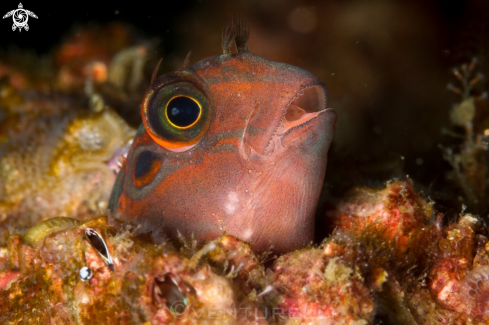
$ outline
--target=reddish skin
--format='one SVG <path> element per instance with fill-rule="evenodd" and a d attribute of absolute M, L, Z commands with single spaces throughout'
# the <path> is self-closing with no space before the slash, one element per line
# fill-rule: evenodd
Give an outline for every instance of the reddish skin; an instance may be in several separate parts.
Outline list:
<path fill-rule="evenodd" d="M 13 271 L 7 270 L 0 273 L 0 290 L 4 290 L 7 286 L 9 284 L 14 281 L 15 281 L 21 276 L 19 271 Z"/>
<path fill-rule="evenodd" d="M 109 207 L 124 218 L 141 224 L 149 230 L 161 229 L 170 238 L 177 237 L 177 230 L 185 236 L 195 235 L 199 239 L 213 239 L 225 232 L 251 243 L 254 249 L 263 250 L 272 248 L 276 252 L 281 253 L 297 249 L 314 239 L 314 215 L 323 181 L 327 160 L 327 153 L 333 136 L 336 113 L 330 109 L 323 109 L 294 127 L 287 127 L 284 115 L 291 101 L 300 95 L 302 90 L 315 85 L 322 86 L 326 97 L 326 88 L 314 75 L 296 67 L 270 61 L 250 53 L 228 54 L 201 61 L 194 65 L 160 77 L 150 87 L 147 96 L 175 82 L 188 82 L 198 87 L 208 101 L 211 114 L 209 128 L 195 147 L 180 153 L 168 151 L 155 142 L 144 125 L 140 127 L 128 156 L 126 166 L 120 173 L 113 189 Z M 142 151 L 151 151 L 163 164 L 152 164 L 144 180 L 136 179 L 134 172 L 137 159 Z M 145 105 L 143 101 L 142 113 L 145 117 Z"/>

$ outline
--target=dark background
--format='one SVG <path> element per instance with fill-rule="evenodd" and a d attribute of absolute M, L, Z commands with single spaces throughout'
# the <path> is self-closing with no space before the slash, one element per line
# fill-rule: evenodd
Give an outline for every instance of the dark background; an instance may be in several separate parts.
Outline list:
<path fill-rule="evenodd" d="M 95 22 L 99 23 L 117 21 L 125 22 L 135 26 L 149 35 L 164 37 L 169 51 L 174 50 L 180 32 L 175 31 L 175 27 L 179 27 L 186 14 L 190 13 L 203 24 L 211 20 L 226 21 L 228 11 L 239 13 L 244 10 L 260 16 L 260 1 L 248 1 L 184 0 L 182 1 L 140 1 L 129 4 L 114 3 L 110 4 L 92 1 L 78 1 L 66 2 L 61 6 L 59 2 L 53 3 L 42 3 L 33 1 L 23 2 L 23 8 L 35 13 L 40 19 L 30 18 L 32 28 L 26 33 L 12 32 L 9 28 L 12 24 L 11 18 L 3 19 L 1 26 L 2 48 L 13 46 L 25 49 L 34 49 L 39 53 L 45 53 L 52 49 L 74 26 Z M 433 1 L 419 1 L 409 1 L 417 9 L 425 11 L 422 15 L 428 14 L 441 28 L 445 28 L 445 34 L 450 38 L 451 33 L 456 33 L 469 10 L 480 2 L 479 6 L 483 7 L 484 1 Z M 346 3 L 353 3 L 358 1 L 274 1 L 269 1 L 272 13 L 274 4 L 285 3 L 287 7 L 312 6 L 325 2 L 341 4 Z M 2 16 L 9 11 L 18 7 L 18 1 L 3 1 L 0 7 Z M 270 17 L 261 16 L 261 23 L 272 25 Z M 220 12 L 225 4 L 226 12 Z M 209 11 L 214 11 L 213 15 L 209 16 Z M 408 1 L 392 1 L 399 3 Z M 373 1 L 372 6 L 377 5 Z"/>
<path fill-rule="evenodd" d="M 487 76 L 489 53 L 489 2 L 485 0 L 453 1 L 363 0 L 331 1 L 242 0 L 238 1 L 197 0 L 193 1 L 161 1 L 157 2 L 137 1 L 130 4 L 103 4 L 95 2 L 66 2 L 62 5 L 37 2 L 23 2 L 24 8 L 34 12 L 40 19 L 29 18 L 30 31 L 11 31 L 12 18 L 0 20 L 1 51 L 7 53 L 14 48 L 34 51 L 39 55 L 48 55 L 81 26 L 118 21 L 132 25 L 136 34 L 148 39 L 159 39 L 159 44 L 152 54 L 152 62 L 164 57 L 163 71 L 180 67 L 188 51 L 192 50 L 191 64 L 201 59 L 221 53 L 220 42 L 222 25 L 235 13 L 242 15 L 249 23 L 251 31 L 249 45 L 250 51 L 276 61 L 286 62 L 311 71 L 320 77 L 329 88 L 329 106 L 335 109 L 339 116 L 334 144 L 330 153 L 324 193 L 321 204 L 323 210 L 327 204 L 326 196 L 333 202 L 354 185 L 380 186 L 389 179 L 410 177 L 418 187 L 437 202 L 437 208 L 448 215 L 457 215 L 464 200 L 462 193 L 458 187 L 446 179 L 445 174 L 451 168 L 443 159 L 439 145 L 456 146 L 458 142 L 442 133 L 444 129 L 450 129 L 449 110 L 460 98 L 448 91 L 447 84 L 456 82 L 450 68 L 478 57 L 478 70 Z M 18 1 L 3 1 L 0 6 L 2 15 L 18 6 Z M 474 209 L 474 213 L 487 214 L 487 208 Z M 481 92 L 487 88 L 484 82 L 480 84 Z"/>

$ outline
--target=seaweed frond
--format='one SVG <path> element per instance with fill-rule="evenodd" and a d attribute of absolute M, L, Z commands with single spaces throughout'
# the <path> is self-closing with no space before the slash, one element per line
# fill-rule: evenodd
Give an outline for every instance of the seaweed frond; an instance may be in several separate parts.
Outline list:
<path fill-rule="evenodd" d="M 486 200 L 489 196 L 489 168 L 486 167 L 489 160 L 488 141 L 484 139 L 489 135 L 489 130 L 485 130 L 482 134 L 478 134 L 474 125 L 477 109 L 478 102 L 487 98 L 487 93 L 479 91 L 480 85 L 484 77 L 481 73 L 476 71 L 477 63 L 477 59 L 473 58 L 470 63 L 463 64 L 459 67 L 453 69 L 453 73 L 459 84 L 459 86 L 449 83 L 447 88 L 454 93 L 461 96 L 461 101 L 453 105 L 450 111 L 450 118 L 453 125 L 464 128 L 464 133 L 450 131 L 446 133 L 454 137 L 464 139 L 459 148 L 453 148 L 440 146 L 443 152 L 443 158 L 449 163 L 453 170 L 448 176 L 461 188 L 467 201 L 467 205 L 474 207 L 480 207 Z"/>

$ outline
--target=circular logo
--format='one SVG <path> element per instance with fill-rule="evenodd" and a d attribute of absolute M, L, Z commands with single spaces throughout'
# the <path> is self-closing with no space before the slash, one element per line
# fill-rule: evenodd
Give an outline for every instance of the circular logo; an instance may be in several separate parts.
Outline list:
<path fill-rule="evenodd" d="M 31 11 L 23 9 L 23 5 L 19 2 L 18 8 L 10 11 L 5 14 L 2 18 L 4 19 L 10 17 L 11 15 L 13 20 L 12 31 L 19 30 L 19 32 L 23 29 L 27 31 L 29 30 L 28 21 L 29 16 L 35 18 L 39 18 Z"/>
<path fill-rule="evenodd" d="M 185 318 L 188 314 L 190 310 L 191 309 L 186 307 L 188 307 L 186 302 L 182 300 L 178 300 L 171 304 L 169 308 L 171 313 L 174 318 L 179 319 Z"/>
<path fill-rule="evenodd" d="M 17 9 L 15 13 L 14 15 L 13 13 L 13 18 L 14 24 L 18 27 L 23 27 L 26 25 L 28 20 L 28 16 L 24 9 Z"/>

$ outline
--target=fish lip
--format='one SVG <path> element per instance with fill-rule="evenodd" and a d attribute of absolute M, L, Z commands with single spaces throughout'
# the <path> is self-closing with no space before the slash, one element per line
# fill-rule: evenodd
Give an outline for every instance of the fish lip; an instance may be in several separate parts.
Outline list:
<path fill-rule="evenodd" d="M 330 120 L 334 130 L 334 126 L 336 122 L 337 118 L 336 112 L 334 109 L 330 108 L 326 108 L 317 112 L 317 114 L 306 120 L 304 122 L 294 126 L 286 130 L 282 133 L 277 132 L 277 135 L 283 138 L 284 137 L 291 133 L 300 129 L 304 126 L 321 117 L 322 115 L 326 114 L 330 114 L 333 116 Z"/>
<path fill-rule="evenodd" d="M 283 136 L 289 133 L 293 130 L 298 128 L 308 122 L 312 120 L 317 119 L 320 115 L 333 110 L 327 108 L 328 100 L 328 91 L 326 85 L 318 79 L 301 86 L 295 94 L 295 95 L 291 97 L 286 106 L 284 108 L 280 120 L 271 136 L 265 149 L 266 152 L 269 148 L 273 138 L 277 136 Z M 316 111 L 314 115 L 298 124 L 289 127 L 285 127 L 284 123 L 287 112 L 291 104 L 297 99 L 304 95 L 304 90 L 309 89 L 316 86 L 320 86 L 324 94 L 324 103 L 323 107 Z"/>

